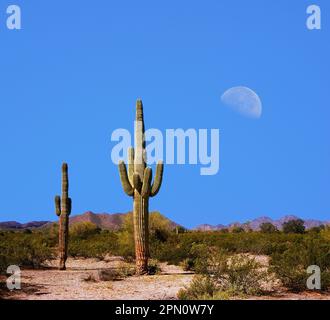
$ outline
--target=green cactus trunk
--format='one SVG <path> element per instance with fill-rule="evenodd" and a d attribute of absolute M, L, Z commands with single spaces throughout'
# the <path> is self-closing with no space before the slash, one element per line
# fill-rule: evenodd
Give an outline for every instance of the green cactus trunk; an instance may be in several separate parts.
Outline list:
<path fill-rule="evenodd" d="M 148 213 L 149 215 L 148 208 L 148 199 L 143 199 L 136 190 L 135 192 L 134 197 L 133 221 L 134 225 L 135 255 L 136 253 L 136 269 L 138 274 L 146 273 L 148 269 L 149 247 L 149 242 Z"/>
<path fill-rule="evenodd" d="M 66 270 L 66 264 L 68 248 L 69 230 L 69 217 L 71 210 L 72 202 L 68 195 L 69 187 L 68 170 L 68 166 L 65 162 L 62 166 L 62 199 L 59 195 L 55 197 L 55 203 L 56 213 L 59 217 L 59 260 L 60 258 L 59 266 L 59 270 Z"/>
<path fill-rule="evenodd" d="M 148 272 L 149 244 L 149 198 L 155 196 L 158 192 L 162 183 L 163 169 L 163 162 L 161 161 L 157 164 L 155 180 L 152 185 L 152 172 L 151 168 L 146 167 L 145 156 L 145 145 L 144 132 L 145 132 L 142 101 L 138 100 L 136 107 L 135 136 L 135 149 L 131 148 L 128 151 L 128 172 L 125 164 L 123 161 L 119 163 L 119 168 L 122 185 L 125 192 L 134 199 L 133 208 L 134 239 L 135 241 L 136 267 L 137 274 L 144 274 Z"/>

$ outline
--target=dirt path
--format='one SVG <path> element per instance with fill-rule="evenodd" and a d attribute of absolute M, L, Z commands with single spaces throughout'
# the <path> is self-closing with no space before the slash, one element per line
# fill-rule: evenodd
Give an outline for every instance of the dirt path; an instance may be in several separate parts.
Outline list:
<path fill-rule="evenodd" d="M 120 300 L 124 299 L 131 300 L 145 300 L 176 299 L 176 295 L 179 289 L 183 287 L 189 283 L 193 275 L 183 271 L 180 267 L 165 264 L 161 264 L 162 271 L 159 275 L 149 276 L 132 276 L 116 281 L 101 281 L 97 279 L 98 271 L 108 269 L 116 269 L 121 262 L 121 258 L 114 258 L 109 261 L 98 261 L 94 259 L 68 259 L 66 271 L 59 271 L 55 269 L 56 262 L 49 265 L 50 269 L 40 270 L 22 270 L 22 289 L 4 297 L 11 299 L 38 300 L 82 300 L 89 299 L 96 300 L 113 299 Z"/>

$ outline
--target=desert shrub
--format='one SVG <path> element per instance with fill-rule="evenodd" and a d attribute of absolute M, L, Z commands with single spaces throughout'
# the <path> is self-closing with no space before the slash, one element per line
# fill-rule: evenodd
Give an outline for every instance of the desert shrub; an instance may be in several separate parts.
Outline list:
<path fill-rule="evenodd" d="M 322 239 L 325 241 L 330 242 L 330 226 L 328 225 L 325 229 L 321 230 L 320 234 Z"/>
<path fill-rule="evenodd" d="M 267 222 L 260 224 L 260 231 L 263 233 L 273 233 L 277 231 L 278 231 L 276 227 L 276 226 L 271 223 Z"/>
<path fill-rule="evenodd" d="M 224 283 L 225 283 L 224 287 L 235 294 L 246 294 L 251 295 L 258 294 L 262 293 L 262 286 L 263 282 L 268 281 L 269 277 L 267 272 L 262 270 L 261 265 L 253 258 L 249 257 L 245 255 L 233 255 L 227 264 L 227 268 L 225 271 L 226 277 L 225 275 Z"/>
<path fill-rule="evenodd" d="M 218 279 L 224 274 L 227 265 L 228 255 L 227 251 L 213 247 L 208 247 L 203 244 L 194 244 L 191 250 L 191 255 L 194 256 L 194 272 L 205 275 L 210 275 Z"/>
<path fill-rule="evenodd" d="M 218 292 L 218 287 L 211 277 L 203 275 L 196 275 L 192 280 L 189 286 L 184 288 L 185 289 L 180 289 L 177 295 L 178 299 L 183 300 L 200 300 L 213 297 L 216 292 Z"/>
<path fill-rule="evenodd" d="M 150 239 L 151 241 L 162 242 L 166 242 L 169 236 L 169 232 L 163 229 L 154 229 L 150 234 Z"/>
<path fill-rule="evenodd" d="M 201 300 L 228 300 L 232 299 L 233 295 L 233 293 L 232 292 L 228 290 L 229 291 L 216 291 L 212 296 L 206 295 L 201 296 L 200 299 Z"/>
<path fill-rule="evenodd" d="M 219 232 L 188 232 L 176 235 L 171 235 L 166 242 L 161 243 L 159 242 L 152 242 L 150 247 L 151 251 L 151 255 L 161 261 L 167 261 L 173 264 L 178 264 L 187 259 L 195 259 L 195 256 L 192 251 L 192 247 L 200 244 L 206 246 L 206 249 L 211 246 L 225 249 L 230 252 L 253 252 L 257 251 L 263 253 L 266 245 L 272 245 L 273 242 L 260 240 L 256 239 L 255 233 L 243 233 L 237 234 L 225 233 Z"/>
<path fill-rule="evenodd" d="M 1 236 L 0 247 L 0 272 L 4 273 L 9 265 L 17 265 L 21 267 L 28 267 L 37 268 L 41 267 L 46 260 L 50 260 L 54 257 L 54 253 L 52 249 L 48 246 L 46 241 L 41 233 L 35 232 L 30 233 L 18 232 L 5 232 L 3 236 Z"/>
<path fill-rule="evenodd" d="M 194 270 L 203 277 L 197 277 L 193 283 L 178 294 L 180 298 L 191 299 L 200 298 L 200 297 L 213 299 L 215 296 L 224 298 L 227 294 L 233 296 L 248 294 L 248 295 L 259 294 L 263 292 L 262 288 L 263 282 L 269 280 L 269 274 L 261 268 L 261 266 L 255 259 L 244 254 L 237 254 L 233 255 L 228 253 L 228 251 L 214 247 L 208 247 L 203 244 L 195 244 L 192 249 L 192 253 L 195 257 L 194 264 Z M 208 291 L 201 292 L 203 288 L 207 288 Z M 212 292 L 208 289 L 212 287 Z"/>
<path fill-rule="evenodd" d="M 151 241 L 155 240 L 160 242 L 164 242 L 169 238 L 170 234 L 174 231 L 174 227 L 169 220 L 158 212 L 152 212 L 149 217 L 150 239 Z"/>
<path fill-rule="evenodd" d="M 159 263 L 156 259 L 150 259 L 148 263 L 148 274 L 151 275 L 159 274 L 161 271 L 161 269 Z"/>
<path fill-rule="evenodd" d="M 78 222 L 80 223 L 75 223 L 71 225 L 70 226 L 70 231 L 69 229 L 70 235 L 70 237 L 75 238 L 82 239 L 86 239 L 93 235 L 98 234 L 101 232 L 101 229 L 94 224 L 90 222 Z"/>
<path fill-rule="evenodd" d="M 205 273 L 211 275 L 218 284 L 221 291 L 229 291 L 236 295 L 245 294 L 260 294 L 262 291 L 262 282 L 267 280 L 267 273 L 262 270 L 260 264 L 253 258 L 246 255 L 240 254 L 229 256 L 227 252 L 222 251 L 218 253 L 212 253 L 207 261 L 208 265 Z"/>
<path fill-rule="evenodd" d="M 174 229 L 176 234 L 183 233 L 187 232 L 188 230 L 182 226 L 179 225 L 174 228 L 176 229 Z"/>
<path fill-rule="evenodd" d="M 283 232 L 286 233 L 292 233 L 303 234 L 305 231 L 304 221 L 300 219 L 295 219 L 297 220 L 291 220 L 283 224 Z"/>
<path fill-rule="evenodd" d="M 68 254 L 73 257 L 95 258 L 102 259 L 108 254 L 112 254 L 114 252 L 118 249 L 118 243 L 116 234 L 114 232 L 110 232 L 106 230 L 102 230 L 92 223 L 88 222 L 81 222 L 70 225 L 69 237 L 68 250 Z"/>
<path fill-rule="evenodd" d="M 43 235 L 43 237 L 47 243 L 47 246 L 52 247 L 56 247 L 58 243 L 59 233 L 58 235 L 59 229 L 58 223 L 53 223 L 49 225 L 48 225 L 40 230 L 40 231 Z"/>
<path fill-rule="evenodd" d="M 320 232 L 326 229 L 326 226 L 325 225 L 321 225 L 319 226 L 313 227 L 308 230 L 308 233 L 317 234 L 322 233 Z"/>
<path fill-rule="evenodd" d="M 133 276 L 135 273 L 135 266 L 129 263 L 125 262 L 121 262 L 118 267 L 117 269 L 118 271 L 124 279 L 125 278 L 131 276 Z"/>
<path fill-rule="evenodd" d="M 292 243 L 288 249 L 281 254 L 277 253 L 273 254 L 271 258 L 271 268 L 270 268 L 288 289 L 299 292 L 307 289 L 306 282 L 310 274 L 307 273 L 307 268 L 312 265 L 316 265 L 320 267 L 321 271 L 321 285 L 323 290 L 330 289 L 330 244 L 324 242 L 319 239 L 308 238 L 299 243 Z"/>
<path fill-rule="evenodd" d="M 192 244 L 189 240 L 184 237 L 180 237 L 185 234 L 180 234 L 178 235 L 172 235 L 168 238 L 166 242 L 154 241 L 150 243 L 150 248 L 151 256 L 160 261 L 166 262 L 177 265 L 185 259 L 189 257 L 189 252 Z"/>
<path fill-rule="evenodd" d="M 245 232 L 245 229 L 242 227 L 240 227 L 236 226 L 232 228 L 231 232 L 234 233 L 241 233 Z"/>
<path fill-rule="evenodd" d="M 132 260 L 135 255 L 134 237 L 132 233 L 126 230 L 122 230 L 117 234 L 118 238 L 118 249 L 117 254 L 123 257 L 128 260 Z"/>
<path fill-rule="evenodd" d="M 98 234 L 90 235 L 86 238 L 80 238 L 80 236 L 77 237 L 71 236 L 69 241 L 68 250 L 69 255 L 73 257 L 96 258 L 100 259 L 104 259 L 105 256 L 109 254 L 116 254 L 118 251 L 118 239 L 116 234 L 112 232 L 102 232 Z"/>
<path fill-rule="evenodd" d="M 180 265 L 183 269 L 185 271 L 192 271 L 194 269 L 195 263 L 194 264 L 194 259 L 190 258 L 187 258 L 183 260 L 180 264 Z"/>
<path fill-rule="evenodd" d="M 178 263 L 177 260 L 182 261 L 186 258 L 190 258 L 190 250 L 194 244 L 203 244 L 209 247 L 216 247 L 219 249 L 224 249 L 231 253 L 243 253 L 264 254 L 269 255 L 275 252 L 284 252 L 290 243 L 300 241 L 303 239 L 304 235 L 298 234 L 285 234 L 281 233 L 265 234 L 258 232 L 232 234 L 232 233 L 225 234 L 221 232 L 189 232 L 169 239 L 165 244 L 157 249 L 157 254 L 159 260 L 162 260 L 164 256 L 170 257 L 172 263 Z"/>

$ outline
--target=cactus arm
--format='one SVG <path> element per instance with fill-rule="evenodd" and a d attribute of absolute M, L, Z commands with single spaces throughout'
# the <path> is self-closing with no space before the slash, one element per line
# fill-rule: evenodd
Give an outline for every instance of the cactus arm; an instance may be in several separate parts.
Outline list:
<path fill-rule="evenodd" d="M 150 193 L 150 196 L 153 197 L 157 195 L 160 189 L 162 182 L 164 167 L 163 161 L 159 161 L 156 168 L 156 173 L 153 185 L 152 186 Z"/>
<path fill-rule="evenodd" d="M 119 164 L 119 169 L 121 182 L 124 190 L 127 195 L 129 196 L 133 196 L 134 194 L 134 189 L 131 184 L 128 177 L 127 172 L 126 166 L 124 162 L 122 160 Z"/>
<path fill-rule="evenodd" d="M 60 196 L 55 196 L 55 211 L 57 216 L 60 216 L 61 214 L 61 200 Z"/>
<path fill-rule="evenodd" d="M 141 195 L 144 199 L 145 198 L 149 196 L 151 187 L 152 173 L 152 169 L 150 168 L 146 168 L 144 172 L 144 177 L 142 186 Z"/>

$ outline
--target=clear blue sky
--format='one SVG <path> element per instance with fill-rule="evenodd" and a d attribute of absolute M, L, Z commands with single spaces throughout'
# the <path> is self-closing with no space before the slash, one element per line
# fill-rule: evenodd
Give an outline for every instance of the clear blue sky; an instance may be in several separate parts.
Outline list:
<path fill-rule="evenodd" d="M 133 205 L 121 188 L 117 167 L 111 161 L 111 132 L 117 128 L 133 128 L 135 100 L 140 96 L 144 101 L 146 126 L 157 128 L 219 128 L 221 133 L 220 154 L 221 169 L 217 176 L 201 177 L 197 166 L 166 166 L 163 185 L 160 194 L 151 200 L 150 207 L 189 227 L 202 223 L 214 224 L 249 220 L 262 215 L 277 218 L 286 214 L 294 214 L 302 217 L 330 220 L 330 104 L 330 4 L 328 0 L 291 0 L 125 1 L 93 0 L 80 1 L 48 0 L 0 0 L 0 143 L 1 149 L 0 220 L 55 220 L 53 197 L 60 192 L 60 166 L 63 161 L 69 162 L 74 215 L 89 210 L 96 212 L 127 212 Z M 239 85 L 250 87 L 257 92 L 263 102 L 263 116 L 258 120 L 246 118 L 225 108 L 219 99 L 226 89 Z M 22 31 L 6 30 L 6 7 L 13 3 L 22 6 Z M 306 27 L 306 7 L 311 4 L 320 4 L 322 12 L 322 31 L 309 31 Z"/>

